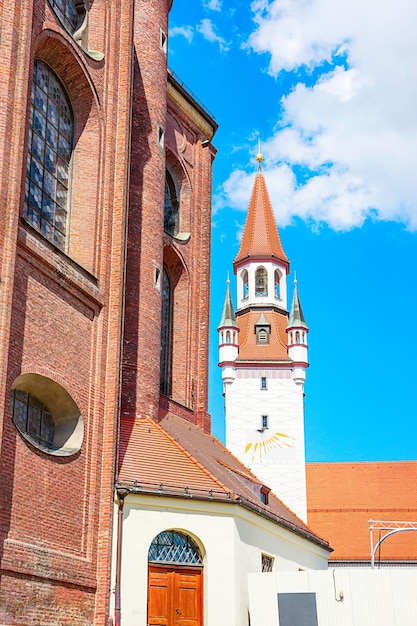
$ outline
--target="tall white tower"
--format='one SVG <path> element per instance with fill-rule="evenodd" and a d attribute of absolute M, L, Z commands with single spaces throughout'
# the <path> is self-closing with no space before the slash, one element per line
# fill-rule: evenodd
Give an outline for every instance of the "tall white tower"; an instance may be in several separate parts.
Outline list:
<path fill-rule="evenodd" d="M 259 163 L 239 252 L 234 261 L 234 269 L 237 279 L 237 309 L 235 314 L 228 284 L 219 331 L 219 365 L 222 369 L 225 399 L 226 446 L 268 486 L 294 512 L 306 522 L 306 496 L 304 430 L 304 390 L 305 372 L 308 365 L 307 326 L 303 315 L 296 285 L 294 291 L 290 314 L 287 307 L 287 288 L 286 279 L 289 272 L 289 262 L 283 250 L 264 177 L 261 169 L 262 155 L 258 154 L 257 159 Z"/>

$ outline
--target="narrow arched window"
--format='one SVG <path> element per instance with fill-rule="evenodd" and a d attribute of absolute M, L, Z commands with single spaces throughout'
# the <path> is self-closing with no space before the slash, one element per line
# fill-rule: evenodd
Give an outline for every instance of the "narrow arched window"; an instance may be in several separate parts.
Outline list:
<path fill-rule="evenodd" d="M 61 249 L 65 249 L 68 224 L 70 164 L 73 149 L 74 119 L 68 95 L 59 79 L 49 66 L 40 61 L 35 61 L 32 86 L 25 198 L 24 216 L 28 223 Z"/>
<path fill-rule="evenodd" d="M 298 331 L 296 331 L 295 336 L 295 343 L 298 344 L 300 343 L 300 332 Z"/>
<path fill-rule="evenodd" d="M 243 299 L 247 299 L 249 295 L 248 274 L 247 270 L 243 270 L 241 274 L 242 286 L 242 295 Z"/>
<path fill-rule="evenodd" d="M 231 343 L 231 335 L 230 331 L 226 331 L 226 343 Z"/>
<path fill-rule="evenodd" d="M 172 352 L 172 327 L 173 295 L 171 282 L 165 267 L 162 274 L 162 288 L 161 293 L 162 297 L 161 318 L 161 351 L 160 374 L 160 389 L 163 394 L 170 395 L 171 391 L 171 374 Z"/>
<path fill-rule="evenodd" d="M 179 231 L 179 201 L 176 186 L 172 177 L 168 170 L 166 171 L 165 190 L 164 213 L 164 228 L 167 233 L 173 236 L 177 235 Z"/>
<path fill-rule="evenodd" d="M 274 281 L 275 297 L 279 299 L 281 298 L 281 274 L 280 272 L 277 268 L 274 273 Z"/>
<path fill-rule="evenodd" d="M 256 270 L 255 279 L 255 296 L 268 296 L 268 278 L 266 269 L 264 267 L 260 267 Z"/>

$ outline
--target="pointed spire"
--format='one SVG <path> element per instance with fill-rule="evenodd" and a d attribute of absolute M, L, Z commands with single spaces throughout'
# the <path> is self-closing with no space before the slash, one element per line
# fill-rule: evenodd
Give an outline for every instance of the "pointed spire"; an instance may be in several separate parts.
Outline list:
<path fill-rule="evenodd" d="M 296 275 L 294 281 L 294 289 L 292 303 L 287 328 L 294 327 L 300 327 L 308 329 L 304 316 L 301 305 L 298 293 Z"/>
<path fill-rule="evenodd" d="M 229 277 L 226 282 L 227 286 L 221 319 L 218 328 L 219 329 L 222 327 L 232 327 L 239 328 L 238 323 L 237 323 L 230 291 L 230 282 Z"/>
<path fill-rule="evenodd" d="M 256 157 L 258 164 L 258 169 L 253 188 L 244 230 L 239 251 L 234 261 L 234 265 L 250 257 L 263 257 L 267 259 L 274 258 L 286 264 L 288 272 L 289 261 L 282 246 L 266 184 L 262 171 L 261 164 L 263 160 L 263 156 L 259 151 Z"/>

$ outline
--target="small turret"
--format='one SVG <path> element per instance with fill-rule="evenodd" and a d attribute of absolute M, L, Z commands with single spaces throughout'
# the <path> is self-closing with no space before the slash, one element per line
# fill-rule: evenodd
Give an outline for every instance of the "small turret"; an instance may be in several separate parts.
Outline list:
<path fill-rule="evenodd" d="M 238 339 L 239 327 L 236 318 L 230 292 L 230 281 L 228 278 L 227 283 L 226 292 L 221 319 L 218 327 L 219 337 L 219 365 L 222 369 L 222 379 L 225 384 L 232 383 L 236 376 L 235 367 L 235 362 L 238 356 Z"/>
<path fill-rule="evenodd" d="M 293 297 L 288 323 L 286 331 L 288 335 L 288 354 L 294 363 L 293 374 L 293 379 L 297 384 L 304 385 L 306 374 L 306 369 L 308 366 L 308 343 L 307 339 L 308 331 L 308 327 L 305 321 L 298 293 L 297 282 L 295 278 Z"/>

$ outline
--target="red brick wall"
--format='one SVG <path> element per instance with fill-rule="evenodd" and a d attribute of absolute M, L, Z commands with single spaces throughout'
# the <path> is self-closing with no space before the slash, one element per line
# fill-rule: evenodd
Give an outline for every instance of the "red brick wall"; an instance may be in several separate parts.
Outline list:
<path fill-rule="evenodd" d="M 0 497 L 0 623 L 27 624 L 106 624 L 109 610 L 111 532 L 119 389 L 122 296 L 124 277 L 124 260 L 131 115 L 133 6 L 130 0 L 113 3 L 94 0 L 90 17 L 90 47 L 105 54 L 103 62 L 91 60 L 73 41 L 57 21 L 46 0 L 5 0 L 0 11 L 2 42 L 0 53 L 0 390 L 0 474 L 3 482 Z M 65 85 L 75 111 L 76 139 L 72 167 L 72 205 L 68 256 L 55 249 L 21 219 L 28 104 L 34 58 L 39 58 L 49 63 Z M 85 429 L 82 450 L 70 457 L 54 457 L 38 451 L 22 438 L 11 421 L 9 402 L 11 385 L 18 375 L 28 372 L 50 377 L 64 387 L 82 411 Z"/>

